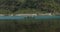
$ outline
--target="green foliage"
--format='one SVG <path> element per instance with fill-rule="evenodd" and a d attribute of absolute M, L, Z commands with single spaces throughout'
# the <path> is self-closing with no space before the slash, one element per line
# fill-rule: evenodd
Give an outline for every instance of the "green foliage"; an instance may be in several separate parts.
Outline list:
<path fill-rule="evenodd" d="M 59 0 L 0 0 L 0 9 L 8 10 L 8 11 L 11 11 L 13 13 L 17 11 L 21 11 L 22 10 L 24 11 L 23 9 L 29 9 L 32 10 L 32 9 L 35 9 L 37 13 L 37 9 L 38 11 L 43 13 L 45 11 L 46 13 L 54 13 L 54 10 L 55 12 L 59 12 L 60 11 L 60 4 L 59 4 Z M 27 11 L 25 10 L 27 12 Z M 43 11 L 43 12 L 42 11 Z M 32 12 L 33 13 L 33 12 Z"/>

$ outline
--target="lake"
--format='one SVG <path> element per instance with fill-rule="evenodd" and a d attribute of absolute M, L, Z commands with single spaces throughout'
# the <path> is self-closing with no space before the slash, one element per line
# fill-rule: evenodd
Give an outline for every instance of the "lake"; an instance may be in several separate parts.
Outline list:
<path fill-rule="evenodd" d="M 26 17 L 22 16 L 0 16 L 0 20 L 3 19 L 10 19 L 15 20 L 24 19 Z M 34 16 L 35 19 L 54 19 L 52 18 L 56 19 L 60 19 L 60 16 Z"/>

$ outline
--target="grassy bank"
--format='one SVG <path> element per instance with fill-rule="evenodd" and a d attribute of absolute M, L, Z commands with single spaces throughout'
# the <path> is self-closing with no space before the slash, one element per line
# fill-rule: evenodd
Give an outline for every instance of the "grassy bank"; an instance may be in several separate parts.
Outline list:
<path fill-rule="evenodd" d="M 26 20 L 0 20 L 0 32 L 60 32 L 59 29 L 60 31 L 60 20 L 58 19 L 53 19 L 49 20 L 51 19 L 47 20 L 37 20 L 29 19 L 31 20 L 26 19 L 28 20 L 24 19 Z"/>

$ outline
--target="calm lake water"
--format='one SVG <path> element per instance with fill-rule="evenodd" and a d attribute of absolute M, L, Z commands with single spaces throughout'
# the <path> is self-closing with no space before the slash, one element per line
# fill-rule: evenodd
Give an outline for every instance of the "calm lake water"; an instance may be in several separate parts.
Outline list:
<path fill-rule="evenodd" d="M 60 16 L 37 16 L 34 18 L 39 19 L 60 19 Z"/>
<path fill-rule="evenodd" d="M 22 16 L 0 16 L 0 19 L 13 19 L 11 20 L 17 19 L 15 20 L 20 19 L 24 19 L 26 17 Z M 34 16 L 35 19 L 53 19 L 51 18 L 58 19 L 56 18 L 60 19 L 60 16 Z"/>

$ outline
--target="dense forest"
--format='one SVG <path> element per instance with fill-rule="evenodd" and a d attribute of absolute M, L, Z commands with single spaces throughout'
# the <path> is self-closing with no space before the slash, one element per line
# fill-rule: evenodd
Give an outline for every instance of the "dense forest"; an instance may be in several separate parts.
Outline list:
<path fill-rule="evenodd" d="M 0 0 L 0 13 L 4 14 L 5 12 L 5 14 L 14 13 L 51 13 L 60 12 L 60 0 Z"/>

